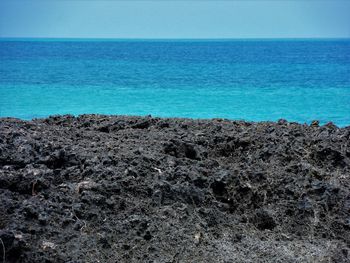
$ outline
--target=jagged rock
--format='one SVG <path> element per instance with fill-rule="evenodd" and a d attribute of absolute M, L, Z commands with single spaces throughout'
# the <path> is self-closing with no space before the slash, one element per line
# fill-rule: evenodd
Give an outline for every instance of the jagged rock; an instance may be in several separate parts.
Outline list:
<path fill-rule="evenodd" d="M 68 115 L 27 121 L 10 118 L 0 120 L 0 236 L 5 248 L 6 262 L 237 262 L 350 262 L 350 127 L 338 128 L 333 124 L 321 125 L 315 121 L 310 126 L 285 121 L 255 123 L 222 119 L 205 120 L 93 115 L 72 116 Z M 0 241 L 0 263 L 3 249 Z"/>

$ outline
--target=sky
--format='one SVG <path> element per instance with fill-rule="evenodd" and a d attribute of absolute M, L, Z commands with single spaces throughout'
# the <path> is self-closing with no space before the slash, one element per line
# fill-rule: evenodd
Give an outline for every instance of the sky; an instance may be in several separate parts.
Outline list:
<path fill-rule="evenodd" d="M 139 1 L 135 0 L 0 0 L 0 37 L 77 38 L 350 38 L 350 0 L 225 0 L 221 1 L 213 0 L 190 0 L 186 1 L 176 0 L 143 0 Z"/>

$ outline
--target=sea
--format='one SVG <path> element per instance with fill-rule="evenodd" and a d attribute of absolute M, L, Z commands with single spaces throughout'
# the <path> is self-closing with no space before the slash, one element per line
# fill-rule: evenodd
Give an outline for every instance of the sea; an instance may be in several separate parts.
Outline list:
<path fill-rule="evenodd" d="M 60 114 L 84 114 L 147 115 L 163 117 L 216 118 L 253 121 L 275 121 L 281 118 L 298 123 L 309 123 L 317 119 L 322 124 L 332 122 L 341 127 L 350 126 L 350 39 L 232 39 L 173 40 L 57 39 L 0 39 L 0 117 L 14 117 L 26 120 Z"/>

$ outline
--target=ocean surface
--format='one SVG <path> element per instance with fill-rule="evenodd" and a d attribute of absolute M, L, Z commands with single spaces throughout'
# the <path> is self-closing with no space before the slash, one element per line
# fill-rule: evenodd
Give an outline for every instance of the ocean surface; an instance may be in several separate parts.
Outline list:
<path fill-rule="evenodd" d="M 10 40 L 2 39 L 0 43 L 0 117 L 16 117 L 24 119 L 40 118 L 56 114 L 77 114 L 89 113 L 162 116 L 174 117 L 209 118 L 215 117 L 255 121 L 277 120 L 281 118 L 306 124 L 316 119 L 323 123 L 331 121 L 340 126 L 350 126 L 350 40 L 175 40 L 39 40 Z"/>

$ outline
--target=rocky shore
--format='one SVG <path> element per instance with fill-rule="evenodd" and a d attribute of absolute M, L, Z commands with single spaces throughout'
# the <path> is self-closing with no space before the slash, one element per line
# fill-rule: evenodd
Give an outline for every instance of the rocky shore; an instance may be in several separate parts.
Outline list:
<path fill-rule="evenodd" d="M 320 126 L 315 122 L 309 126 L 285 121 L 253 123 L 221 119 L 203 120 L 91 115 L 78 116 L 58 116 L 30 121 L 6 118 L 0 120 L 0 262 L 116 262 L 346 262 L 350 262 L 350 127 L 339 128 L 331 124 Z"/>

